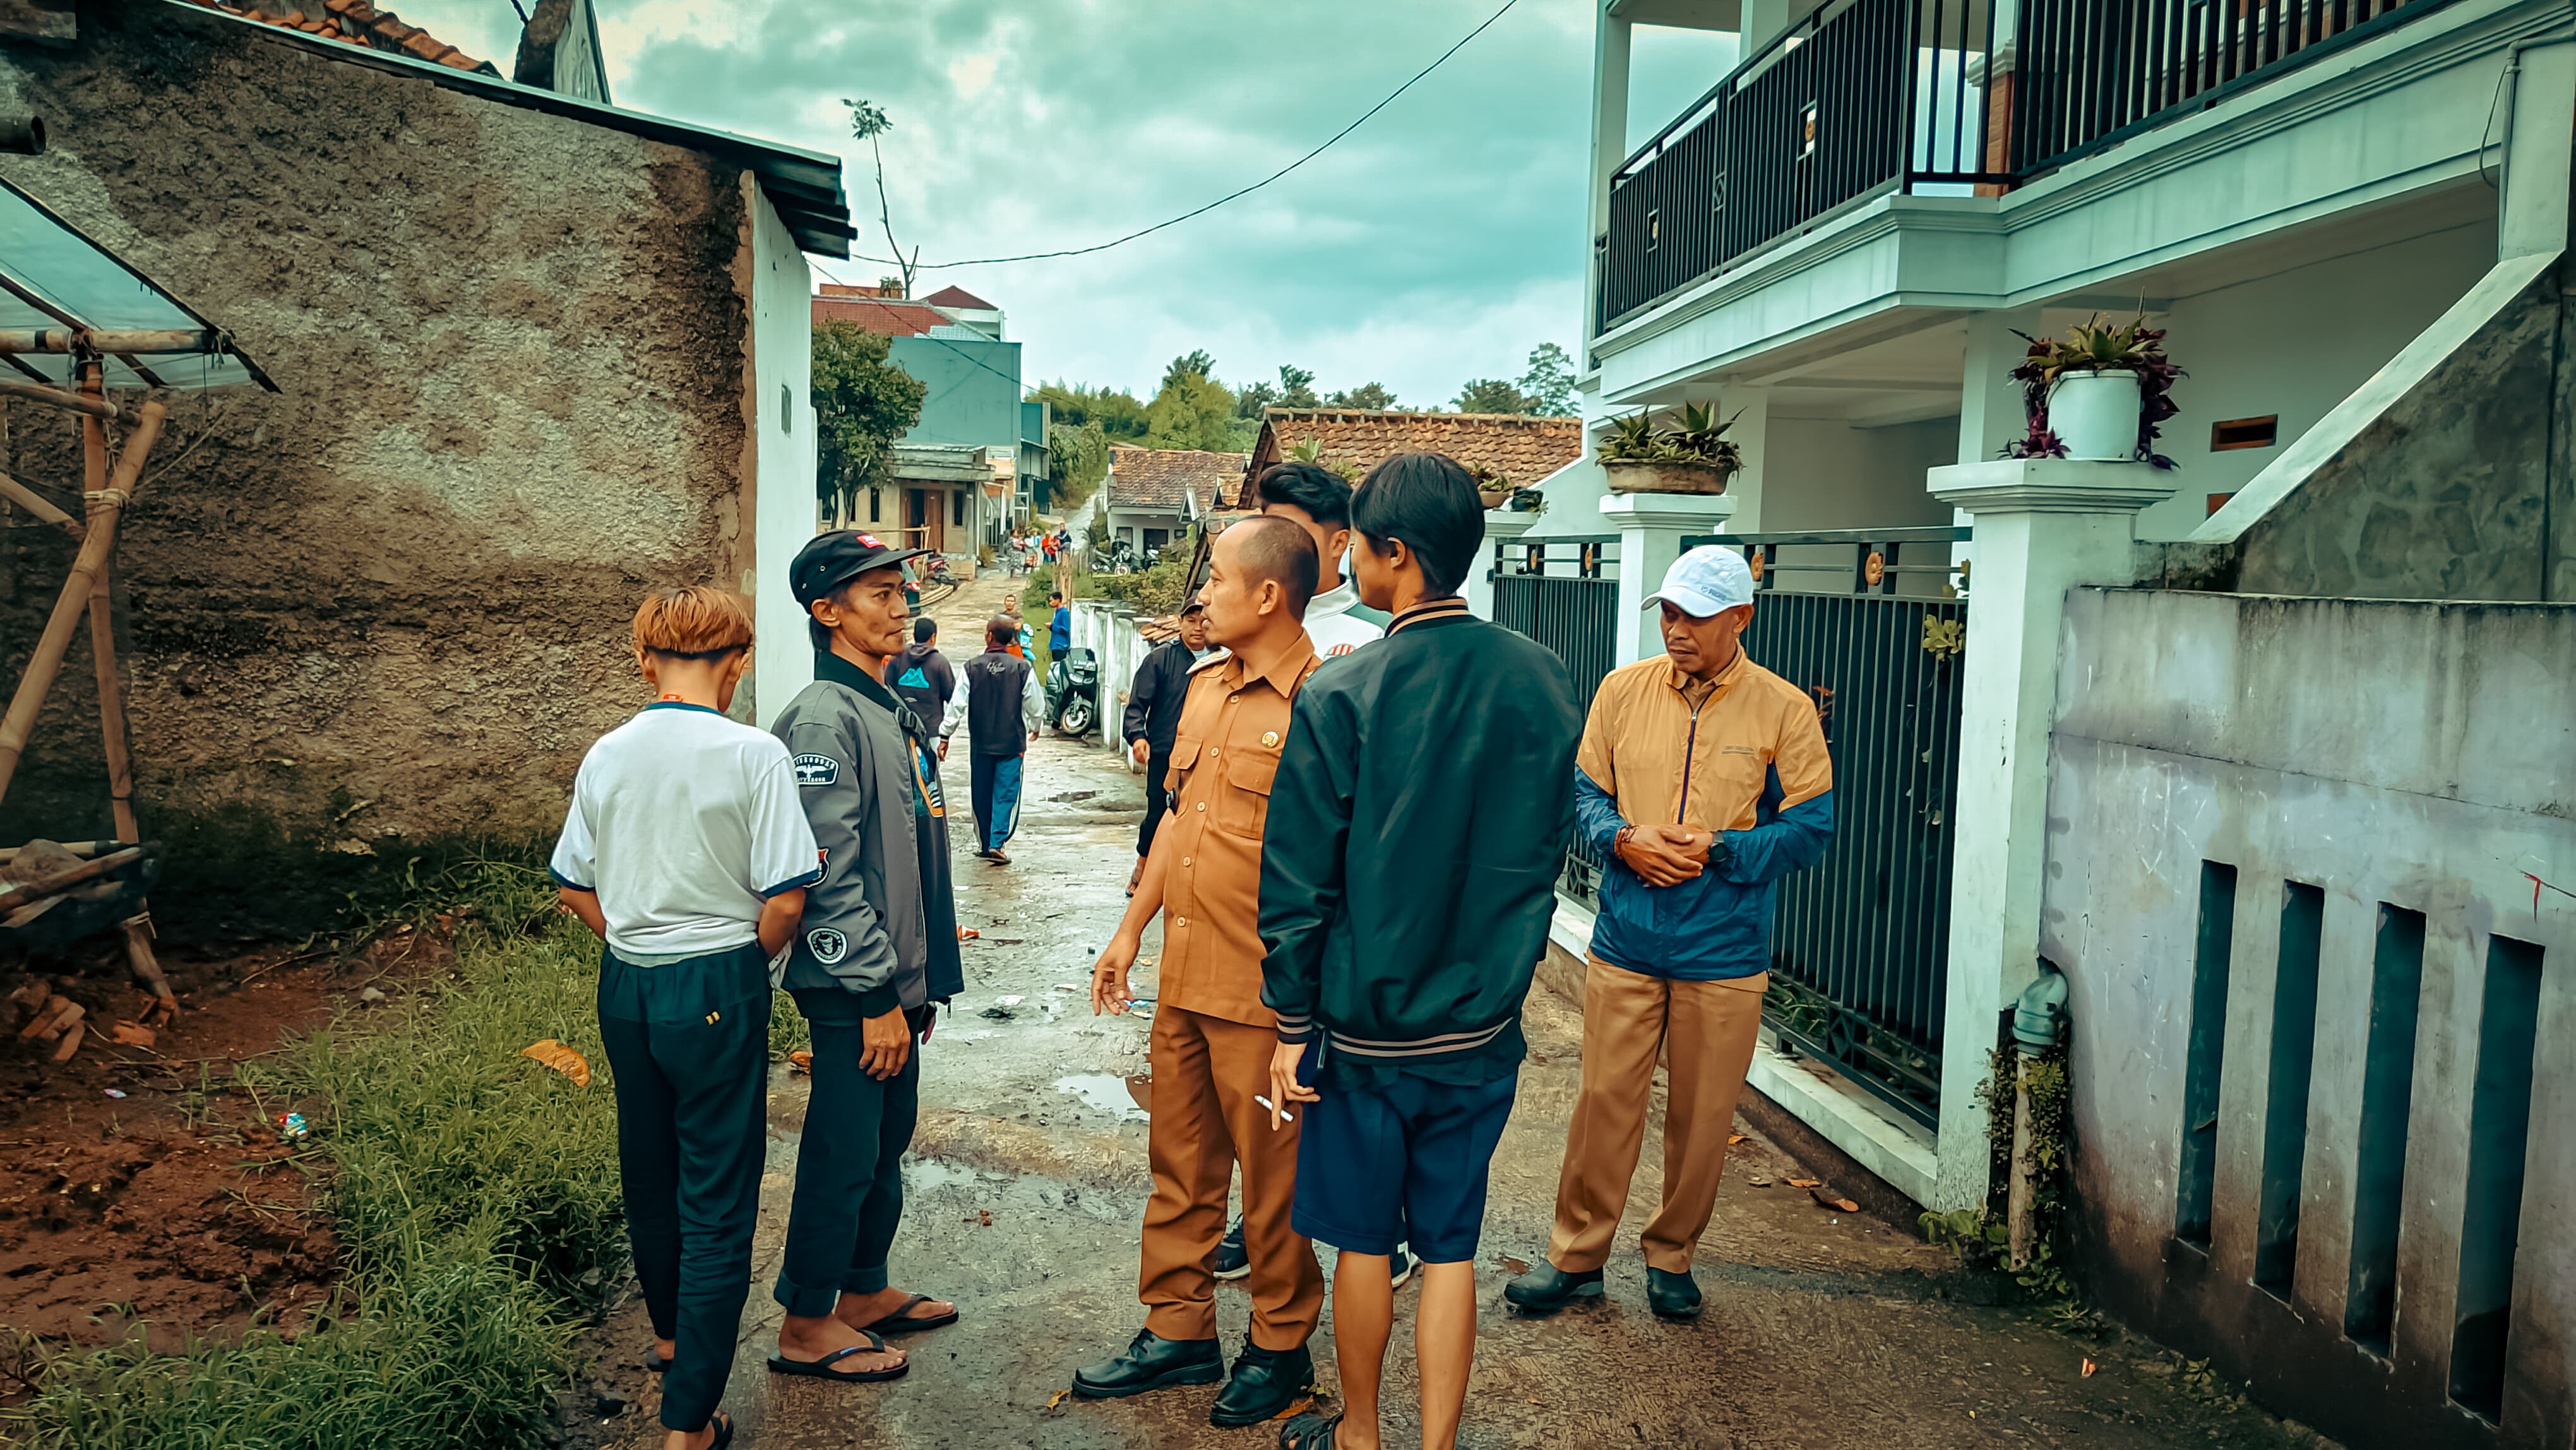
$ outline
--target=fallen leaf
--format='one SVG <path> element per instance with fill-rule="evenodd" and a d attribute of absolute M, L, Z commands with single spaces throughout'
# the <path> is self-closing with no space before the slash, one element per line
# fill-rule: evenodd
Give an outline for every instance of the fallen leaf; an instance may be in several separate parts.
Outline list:
<path fill-rule="evenodd" d="M 787 1059 L 793 1074 L 811 1074 L 812 1052 L 803 1050 L 789 1052 Z"/>
<path fill-rule="evenodd" d="M 993 1225 L 993 1216 L 990 1210 L 978 1209 L 978 1216 L 979 1226 L 989 1227 Z"/>
<path fill-rule="evenodd" d="M 2088 1357 L 2082 1360 L 2081 1377 L 2086 1378 L 2092 1377 L 2098 1370 L 2097 1364 Z"/>
<path fill-rule="evenodd" d="M 1530 1272 L 1532 1266 L 1528 1261 L 1514 1256 L 1503 1256 L 1501 1261 L 1503 1266 L 1510 1272 L 1517 1276 Z"/>
<path fill-rule="evenodd" d="M 111 1037 L 120 1044 L 150 1047 L 157 1041 L 157 1035 L 153 1029 L 128 1021 L 120 1020 L 111 1027 Z"/>
<path fill-rule="evenodd" d="M 1792 1177 L 1786 1180 L 1789 1186 L 1801 1188 L 1813 1188 L 1819 1186 L 1822 1181 L 1817 1179 Z"/>
<path fill-rule="evenodd" d="M 591 1075 L 589 1065 L 583 1056 L 551 1037 L 532 1044 L 519 1053 L 567 1077 L 578 1087 L 588 1087 Z"/>
<path fill-rule="evenodd" d="M 1821 1205 L 1846 1213 L 1856 1212 L 1858 1207 L 1855 1201 L 1841 1196 L 1833 1190 L 1817 1186 L 1811 1186 L 1809 1190 L 1812 1198 Z"/>
<path fill-rule="evenodd" d="M 1742 1143 L 1748 1141 L 1748 1135 L 1738 1134 L 1729 1135 L 1728 1142 L 1730 1146 Z"/>
<path fill-rule="evenodd" d="M 1050 1398 L 1045 1407 L 1046 1412 L 1053 1412 L 1067 1399 L 1071 1396 L 1072 1391 L 1068 1388 L 1058 1390 Z"/>

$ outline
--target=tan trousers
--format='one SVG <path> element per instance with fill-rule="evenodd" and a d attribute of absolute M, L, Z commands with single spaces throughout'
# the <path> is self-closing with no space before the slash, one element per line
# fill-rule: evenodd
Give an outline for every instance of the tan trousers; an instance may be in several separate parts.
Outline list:
<path fill-rule="evenodd" d="M 1153 1185 L 1143 1224 L 1140 1299 L 1148 1309 L 1146 1328 L 1168 1340 L 1201 1340 L 1216 1337 L 1212 1259 L 1227 1229 L 1228 1192 L 1236 1165 L 1241 1162 L 1252 1342 L 1265 1350 L 1289 1350 L 1304 1344 L 1318 1326 L 1325 1284 L 1310 1242 L 1290 1227 L 1299 1127 L 1287 1122 L 1273 1132 L 1269 1112 L 1253 1100 L 1268 1089 L 1270 1063 L 1277 1044 L 1276 1031 L 1165 1006 L 1156 1012 L 1149 1045 L 1152 1085 L 1149 1154 Z"/>
<path fill-rule="evenodd" d="M 1678 981 L 1632 972 L 1591 957 L 1587 968 L 1581 1089 L 1568 1136 L 1547 1259 L 1561 1271 L 1584 1272 L 1602 1267 L 1610 1252 L 1638 1160 L 1658 1054 L 1667 1057 L 1669 1087 L 1660 1207 L 1641 1235 L 1644 1256 L 1650 1268 L 1685 1274 L 1712 1214 L 1736 1104 L 1754 1051 L 1766 974 L 1720 982 Z"/>

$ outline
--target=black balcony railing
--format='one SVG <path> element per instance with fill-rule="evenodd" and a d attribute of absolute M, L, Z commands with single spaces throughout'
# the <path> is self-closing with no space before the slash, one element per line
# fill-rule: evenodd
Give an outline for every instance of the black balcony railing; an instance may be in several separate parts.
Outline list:
<path fill-rule="evenodd" d="M 1928 187 L 1992 194 L 2443 6 L 2450 0 L 1828 0 L 1734 69 L 1626 161 L 1611 179 L 1607 231 L 1600 237 L 1596 333 L 1856 202 L 1894 190 Z M 2014 38 L 1991 74 L 1999 18 Z"/>
<path fill-rule="evenodd" d="M 2002 179 L 1989 171 L 1982 68 L 1993 38 L 1994 6 L 1987 0 L 1830 0 L 1751 56 L 1630 158 L 1613 178 L 1598 301 L 1602 329 L 1716 268 L 1848 204 L 1894 185 L 1923 182 L 1963 185 Z"/>

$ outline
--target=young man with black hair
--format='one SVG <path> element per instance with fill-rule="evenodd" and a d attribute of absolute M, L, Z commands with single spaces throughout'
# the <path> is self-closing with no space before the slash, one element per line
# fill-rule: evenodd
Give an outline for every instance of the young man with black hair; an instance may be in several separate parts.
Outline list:
<path fill-rule="evenodd" d="M 972 802 L 979 834 L 978 857 L 998 866 L 1010 863 L 1002 848 L 1015 832 L 1022 790 L 1024 761 L 1028 745 L 1036 740 L 1046 712 L 1044 693 L 1032 664 L 1014 652 L 1021 628 L 1013 618 L 997 616 L 987 623 L 985 651 L 962 668 L 962 688 L 950 699 L 940 731 L 937 758 L 946 759 L 949 739 L 962 724 L 970 733 Z"/>
<path fill-rule="evenodd" d="M 935 723 L 943 718 L 948 699 L 955 693 L 956 681 L 952 667 L 938 645 L 939 626 L 935 620 L 925 615 L 912 621 L 912 642 L 887 665 L 886 682 L 923 723 Z"/>
<path fill-rule="evenodd" d="M 1210 1415 L 1217 1426 L 1251 1426 L 1284 1412 L 1308 1393 L 1314 1374 L 1307 1343 L 1321 1315 L 1324 1283 L 1310 1244 L 1289 1222 L 1299 1153 L 1293 1123 L 1282 1133 L 1261 1101 L 1279 1023 L 1261 1001 L 1259 886 L 1269 793 L 1297 694 L 1321 663 L 1299 622 L 1319 570 L 1311 538 L 1287 521 L 1254 518 L 1227 528 L 1214 542 L 1204 597 L 1210 638 L 1228 651 L 1191 674 L 1170 763 L 1175 817 L 1157 836 L 1134 900 L 1092 974 L 1094 1012 L 1125 1012 L 1133 994 L 1127 977 L 1151 921 L 1166 916 L 1150 1045 L 1155 1102 L 1148 1139 L 1154 1188 L 1143 1219 L 1139 1298 L 1148 1308 L 1145 1326 L 1121 1355 L 1080 1369 L 1072 1387 L 1083 1398 L 1123 1397 L 1169 1386 L 1211 1382 L 1224 1373 L 1209 1260 L 1225 1227 L 1229 1184 L 1240 1163 L 1253 1304 L 1247 1343 Z"/>
<path fill-rule="evenodd" d="M 1563 845 L 1573 828 L 1572 769 L 1582 721 L 1565 668 L 1550 650 L 1471 614 L 1455 592 L 1482 547 L 1483 515 L 1470 474 L 1445 455 L 1407 454 L 1381 464 L 1353 495 L 1354 563 L 1361 597 L 1393 613 L 1387 638 L 1319 672 L 1302 693 L 1271 794 L 1259 892 L 1265 1002 L 1280 1021 L 1270 1073 L 1275 1122 L 1303 1103 L 1294 1228 L 1341 1250 L 1334 1277 L 1336 1356 L 1345 1416 L 1301 1415 L 1282 1431 L 1284 1450 L 1378 1450 L 1380 1378 L 1393 1315 L 1388 1254 L 1405 1238 L 1422 1264 L 1417 1346 L 1425 1450 L 1454 1448 L 1474 1351 L 1476 1252 L 1492 1155 L 1508 1118 L 1523 1054 L 1520 1009 L 1545 946 Z"/>
<path fill-rule="evenodd" d="M 774 721 L 772 731 L 787 748 L 824 868 L 781 980 L 807 1022 L 812 1043 L 811 1091 L 775 1300 L 786 1310 L 770 1366 L 774 1373 L 856 1382 L 896 1378 L 908 1362 L 882 1338 L 955 1322 L 955 1305 L 890 1287 L 886 1261 L 904 1206 L 900 1159 L 912 1141 L 918 1111 L 919 1042 L 927 1042 L 933 1006 L 963 990 L 944 818 L 927 725 L 882 681 L 906 634 L 902 564 L 922 551 L 896 549 L 863 532 L 837 531 L 810 540 L 790 565 L 789 582 L 816 648 L 815 678 Z"/>
<path fill-rule="evenodd" d="M 1136 670 L 1122 724 L 1122 736 L 1128 742 L 1132 758 L 1146 770 L 1146 809 L 1138 840 L 1138 859 L 1126 891 L 1134 895 L 1159 825 L 1168 808 L 1169 793 L 1165 788 L 1176 729 L 1191 672 L 1209 652 L 1207 618 L 1203 602 L 1193 598 L 1182 607 L 1175 637 L 1149 653 Z"/>
<path fill-rule="evenodd" d="M 1248 501 L 1263 515 L 1285 518 L 1305 529 L 1316 543 L 1322 562 L 1319 592 L 1309 606 L 1305 624 L 1322 658 L 1335 659 L 1384 636 L 1389 615 L 1363 603 L 1351 579 L 1342 572 L 1352 544 L 1350 517 L 1351 485 L 1345 478 L 1318 464 L 1294 460 L 1268 468 L 1254 481 Z"/>

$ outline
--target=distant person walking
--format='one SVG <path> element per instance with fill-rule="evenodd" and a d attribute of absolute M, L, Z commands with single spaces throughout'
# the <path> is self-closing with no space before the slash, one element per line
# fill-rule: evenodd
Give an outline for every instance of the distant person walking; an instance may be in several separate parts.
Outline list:
<path fill-rule="evenodd" d="M 911 628 L 912 642 L 887 664 L 887 684 L 925 726 L 932 729 L 944 718 L 947 705 L 956 688 L 956 676 L 944 653 L 938 648 L 939 626 L 935 620 L 926 616 L 914 620 Z"/>
<path fill-rule="evenodd" d="M 999 866 L 1011 860 L 1002 849 L 1016 829 L 1023 785 L 1023 768 L 1028 745 L 1036 740 L 1045 716 L 1045 698 L 1032 665 L 1012 652 L 1020 627 L 1010 618 L 997 617 L 988 622 L 985 651 L 962 667 L 963 687 L 950 699 L 941 729 L 939 759 L 947 758 L 949 738 L 963 725 L 969 730 L 971 758 L 971 796 L 979 837 L 978 857 Z"/>
<path fill-rule="evenodd" d="M 1563 663 L 1527 637 L 1474 617 L 1455 593 L 1482 548 L 1484 516 L 1471 475 L 1445 455 L 1404 454 L 1382 463 L 1352 495 L 1353 558 L 1361 597 L 1393 614 L 1387 637 L 1317 671 L 1302 691 L 1270 794 L 1259 893 L 1265 1003 L 1279 1018 L 1270 1100 L 1302 1117 L 1294 1228 L 1340 1249 L 1334 1276 L 1335 1348 L 1345 1415 L 1303 1414 L 1282 1428 L 1282 1450 L 1379 1450 L 1381 1374 L 1393 1316 L 1391 1253 L 1407 1238 L 1422 1267 L 1416 1338 L 1424 1450 L 1453 1450 L 1472 1366 L 1477 1308 L 1474 1270 L 1492 1157 L 1507 1122 L 1526 1045 L 1520 1013 L 1556 907 L 1553 887 L 1574 816 L 1568 780 L 1582 723 Z"/>
<path fill-rule="evenodd" d="M 1669 1063 L 1661 1202 L 1642 1234 L 1650 1309 L 1663 1318 L 1695 1318 L 1702 1298 L 1691 1271 L 1695 1248 L 1710 1219 L 1738 1097 L 1753 1054 L 1767 974 L 1776 881 L 1819 860 L 1832 836 L 1832 768 L 1814 704 L 1804 692 L 1749 659 L 1738 638 L 1754 614 L 1754 584 L 1746 560 L 1721 546 L 1700 546 L 1674 562 L 1648 606 L 1660 608 L 1667 655 L 1625 666 L 1603 680 L 1590 710 L 1573 780 L 1580 834 L 1606 860 L 1586 980 L 1581 1087 L 1566 1145 L 1547 1261 L 1507 1285 L 1504 1297 L 1527 1312 L 1550 1313 L 1578 1297 L 1597 1297 L 1637 1162 L 1657 1060 Z"/>
<path fill-rule="evenodd" d="M 1134 760 L 1146 769 L 1146 809 L 1138 840 L 1138 861 L 1127 888 L 1131 897 L 1136 891 L 1160 821 L 1168 809 L 1169 794 L 1166 784 L 1178 722 L 1192 669 L 1210 653 L 1207 620 L 1202 602 L 1194 599 L 1182 608 L 1176 637 L 1150 652 L 1136 670 L 1121 729 Z"/>
<path fill-rule="evenodd" d="M 1050 593 L 1050 619 L 1048 643 L 1050 662 L 1063 659 L 1071 648 L 1072 613 L 1065 594 L 1059 590 Z"/>

